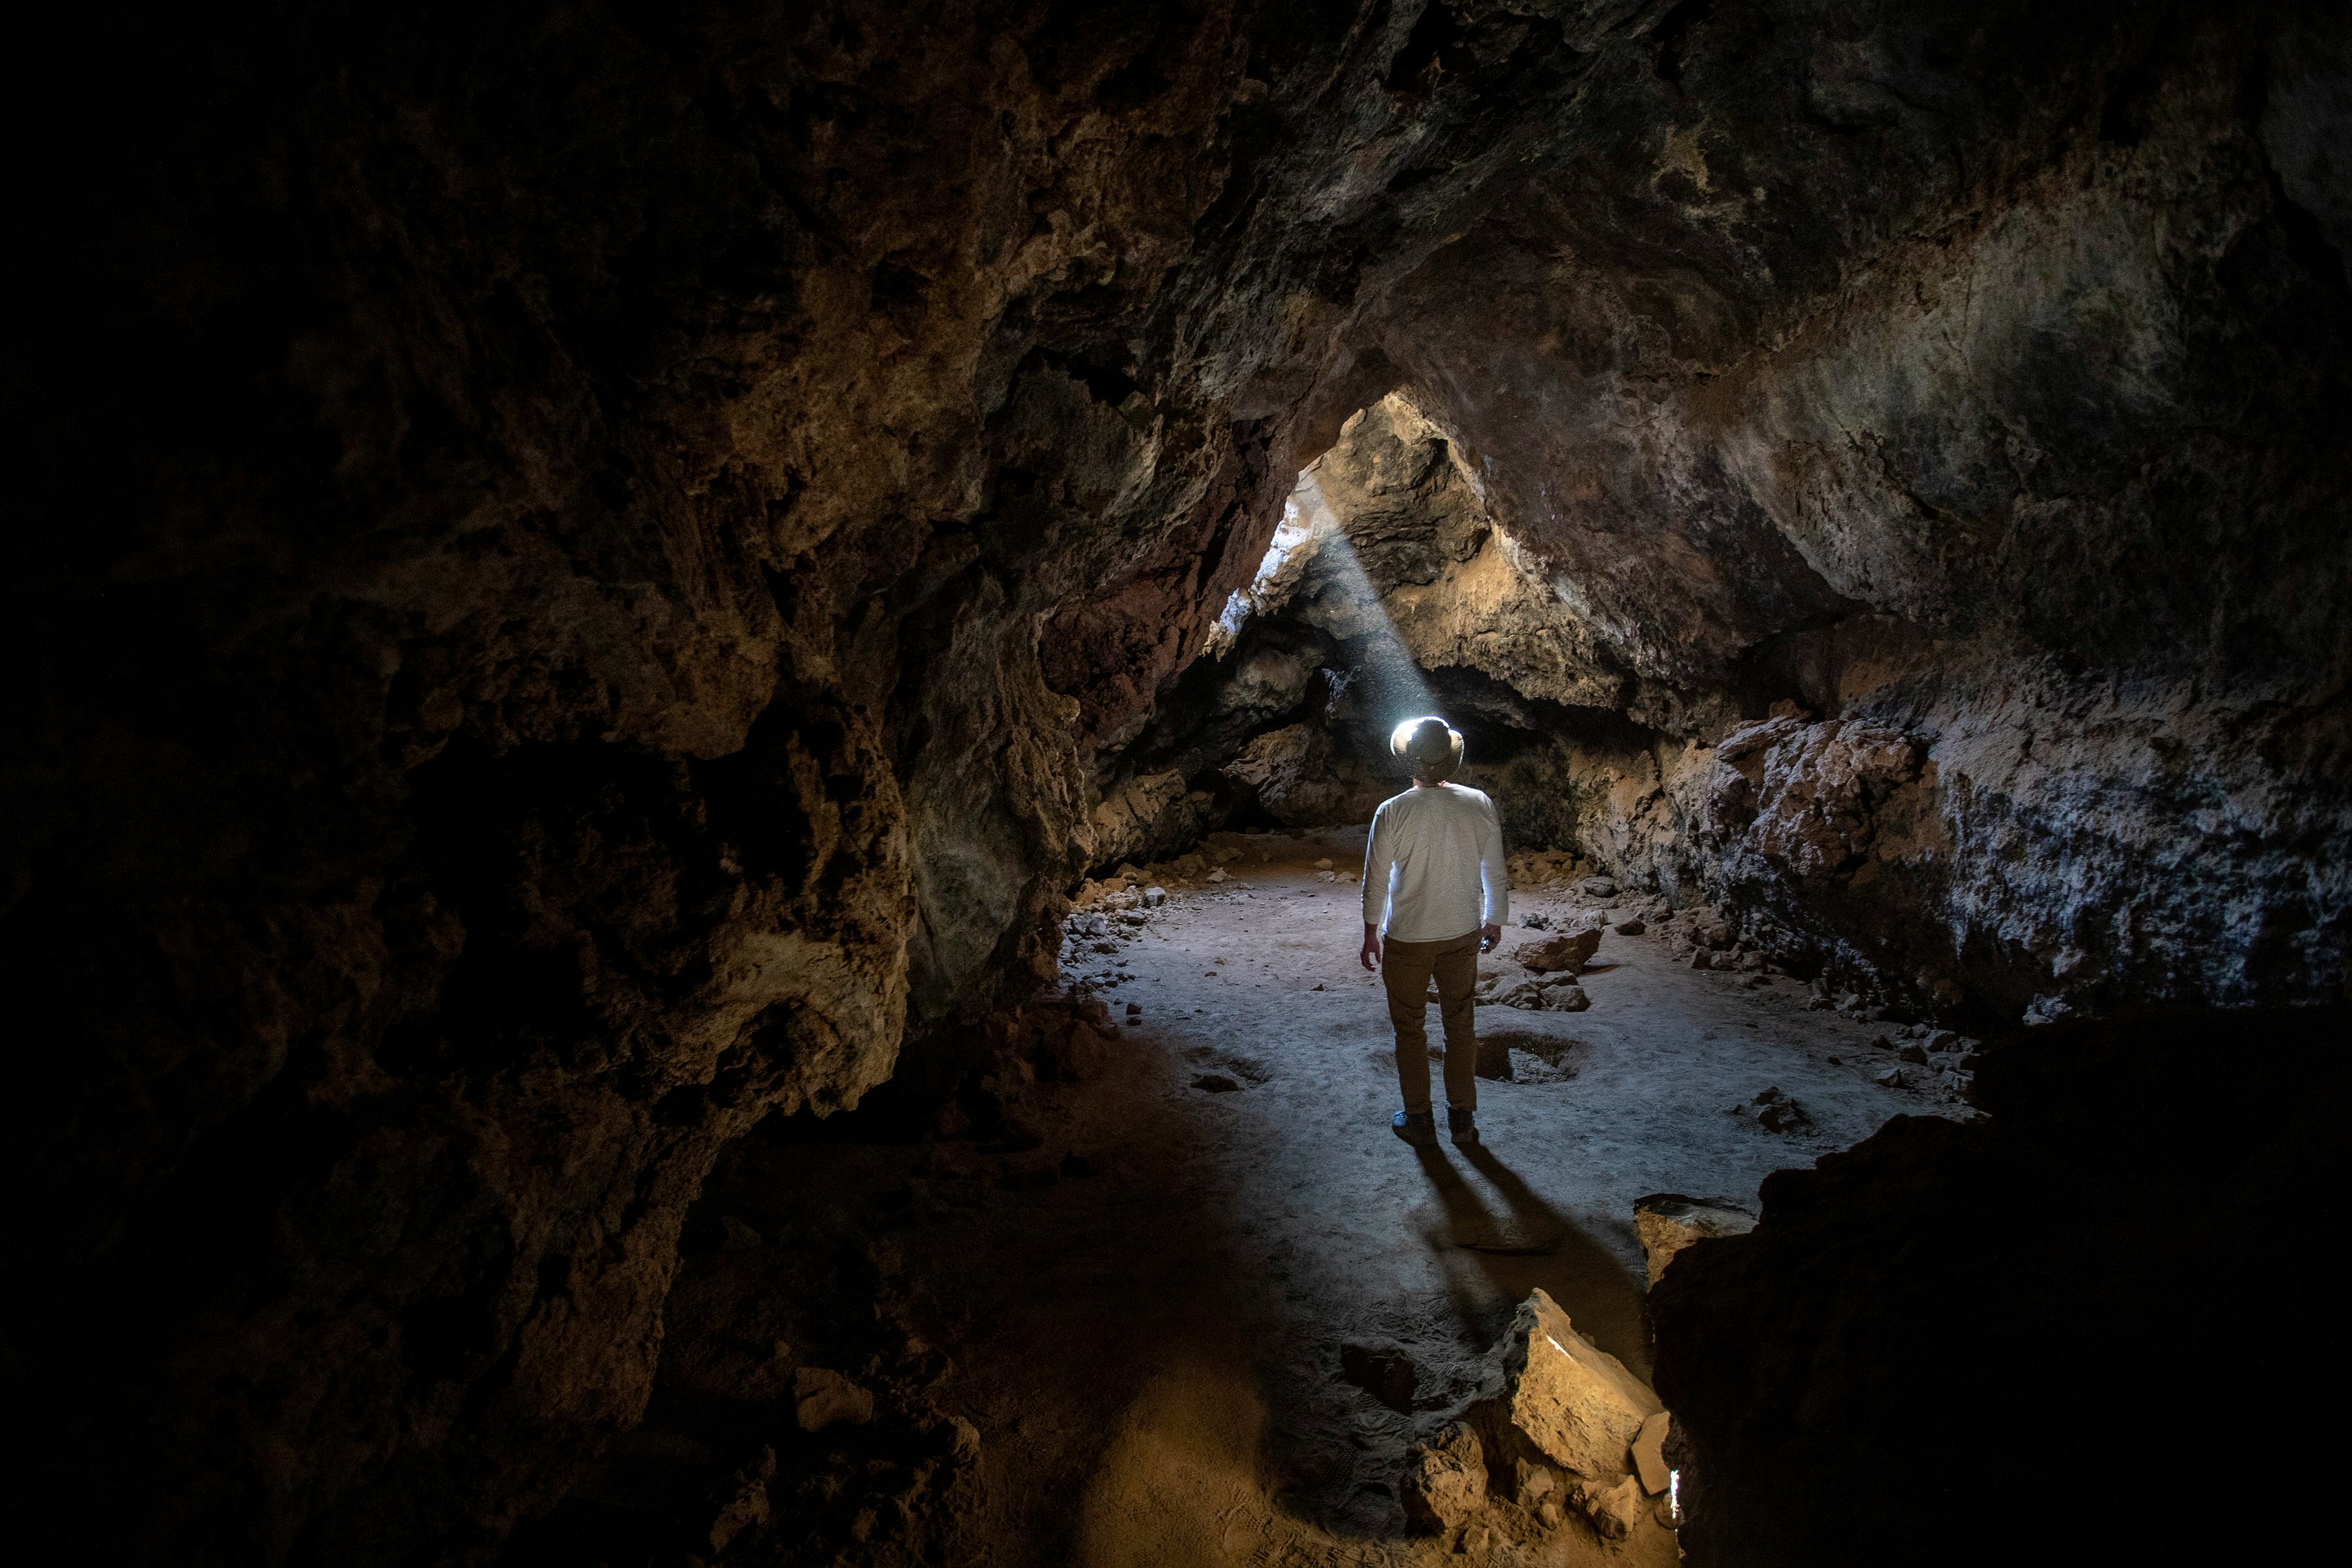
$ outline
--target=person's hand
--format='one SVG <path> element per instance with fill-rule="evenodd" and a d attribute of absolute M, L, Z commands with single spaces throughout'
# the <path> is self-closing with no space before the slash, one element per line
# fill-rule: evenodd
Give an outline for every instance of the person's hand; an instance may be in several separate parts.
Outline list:
<path fill-rule="evenodd" d="M 1368 971 L 1376 970 L 1382 957 L 1381 944 L 1377 928 L 1367 925 L 1359 960 Z"/>
<path fill-rule="evenodd" d="M 1500 942 L 1501 927 L 1496 923 L 1488 923 L 1482 928 L 1480 949 L 1482 952 L 1492 952 Z"/>

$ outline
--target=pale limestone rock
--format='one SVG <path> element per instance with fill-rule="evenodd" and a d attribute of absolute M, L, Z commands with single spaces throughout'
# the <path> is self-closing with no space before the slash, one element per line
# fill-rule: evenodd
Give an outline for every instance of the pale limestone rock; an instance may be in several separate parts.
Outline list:
<path fill-rule="evenodd" d="M 1634 1227 L 1647 1260 L 1649 1285 L 1655 1286 L 1672 1258 L 1692 1243 L 1708 1237 L 1743 1234 L 1754 1228 L 1756 1216 L 1733 1205 L 1668 1194 L 1649 1195 L 1637 1199 L 1634 1205 Z"/>
<path fill-rule="evenodd" d="M 1602 929 L 1596 926 L 1521 947 L 1515 955 L 1524 967 L 1539 973 L 1560 972 L 1575 973 L 1591 959 L 1601 941 Z"/>
<path fill-rule="evenodd" d="M 1574 1475 L 1609 1481 L 1627 1473 L 1630 1447 L 1648 1417 L 1663 1408 L 1655 1394 L 1612 1357 L 1573 1329 L 1570 1318 L 1546 1292 L 1538 1289 L 1521 1304 L 1506 1340 L 1502 1363 L 1503 1386 L 1494 1409 L 1540 1456 Z"/>
<path fill-rule="evenodd" d="M 1629 1474 L 1613 1482 L 1580 1479 L 1570 1481 L 1570 1495 L 1602 1536 L 1612 1541 L 1628 1538 L 1640 1520 L 1646 1499 L 1640 1479 Z"/>
<path fill-rule="evenodd" d="M 1670 1483 L 1670 1472 L 1664 1457 L 1664 1445 L 1671 1425 L 1671 1416 L 1662 1410 L 1647 1418 L 1632 1446 L 1632 1454 L 1636 1471 L 1644 1491 L 1653 1496 L 1666 1492 Z"/>

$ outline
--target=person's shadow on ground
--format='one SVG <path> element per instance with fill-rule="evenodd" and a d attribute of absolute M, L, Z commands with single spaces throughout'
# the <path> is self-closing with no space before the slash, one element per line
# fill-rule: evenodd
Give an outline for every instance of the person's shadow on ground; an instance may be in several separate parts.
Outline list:
<path fill-rule="evenodd" d="M 1648 1372 L 1641 1323 L 1641 1290 L 1622 1262 L 1594 1237 L 1535 1191 L 1491 1148 L 1476 1143 L 1454 1150 L 1500 1200 L 1499 1210 L 1440 1147 L 1414 1151 L 1445 1217 L 1443 1227 L 1424 1227 L 1423 1239 L 1438 1253 L 1457 1321 L 1474 1342 L 1487 1345 L 1498 1337 L 1517 1303 L 1538 1287 L 1552 1295 L 1579 1328 L 1646 1379 Z"/>

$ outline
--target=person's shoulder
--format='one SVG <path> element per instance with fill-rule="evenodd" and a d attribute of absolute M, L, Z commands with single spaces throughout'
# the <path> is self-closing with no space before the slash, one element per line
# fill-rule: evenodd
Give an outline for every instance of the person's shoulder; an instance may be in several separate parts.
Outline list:
<path fill-rule="evenodd" d="M 1401 813 L 1410 802 L 1414 793 L 1412 789 L 1408 789 L 1383 801 L 1376 810 L 1375 819 L 1381 814 L 1388 813 L 1393 808 Z"/>
<path fill-rule="evenodd" d="M 1465 785 L 1454 785 L 1453 788 L 1458 797 L 1472 807 L 1493 810 L 1493 801 L 1485 792 Z"/>

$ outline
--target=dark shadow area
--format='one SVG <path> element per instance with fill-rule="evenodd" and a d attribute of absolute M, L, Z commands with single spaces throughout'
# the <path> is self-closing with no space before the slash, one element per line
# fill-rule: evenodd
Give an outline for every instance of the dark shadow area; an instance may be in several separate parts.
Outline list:
<path fill-rule="evenodd" d="M 1762 1224 L 1749 1236 L 1702 1244 L 1669 1270 L 1652 1298 L 1661 1391 L 1687 1436 L 1685 1547 L 1695 1564 L 1983 1563 L 2031 1545 L 2051 1560 L 2318 1561 L 2336 1530 L 2314 1479 L 2339 1473 L 2347 1445 L 2333 1417 L 2352 1384 L 2341 1329 L 2342 1240 L 2332 1210 L 2352 1171 L 2340 1116 L 2352 1085 L 2352 1007 L 2133 1016 L 2032 1030 L 1996 1047 L 1979 1080 L 1985 1122 L 1900 1118 L 1855 1148 L 1764 1183 Z M 2193 1478 L 2231 1478 L 2200 1500 Z"/>

